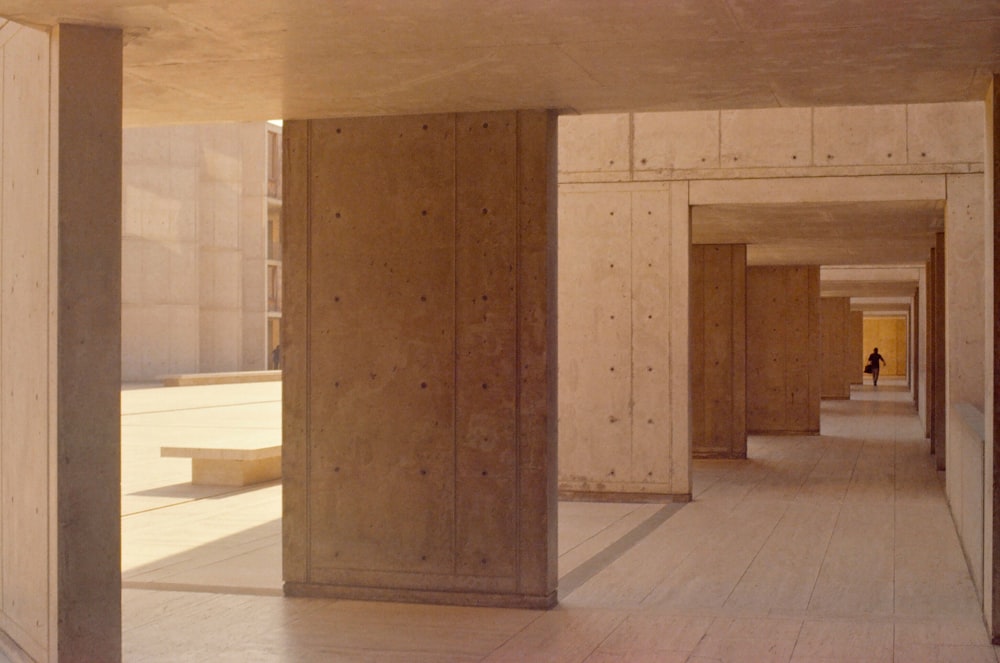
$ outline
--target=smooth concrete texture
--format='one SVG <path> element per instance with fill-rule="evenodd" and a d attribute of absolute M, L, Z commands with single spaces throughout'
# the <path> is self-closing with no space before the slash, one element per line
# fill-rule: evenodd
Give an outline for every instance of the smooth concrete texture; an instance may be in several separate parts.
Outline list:
<path fill-rule="evenodd" d="M 932 448 L 936 458 L 937 467 L 940 471 L 946 469 L 947 450 L 947 422 L 949 407 L 947 381 L 949 360 L 954 361 L 951 357 L 947 340 L 945 336 L 947 328 L 946 270 L 945 233 L 938 233 L 934 251 L 931 256 L 934 270 L 933 289 L 933 328 L 932 335 L 934 339 L 933 364 L 934 377 L 933 384 L 933 429 L 931 434 Z"/>
<path fill-rule="evenodd" d="M 559 228 L 559 485 L 562 496 L 615 500 L 688 500 L 690 451 L 689 417 L 688 348 L 689 251 L 687 187 L 683 184 L 642 183 L 627 185 L 603 184 L 560 185 Z"/>
<path fill-rule="evenodd" d="M 821 398 L 841 399 L 850 398 L 850 387 L 853 375 L 857 372 L 856 353 L 851 351 L 850 336 L 850 297 L 821 297 L 819 304 L 819 321 L 821 364 Z"/>
<path fill-rule="evenodd" d="M 40 661 L 71 660 L 120 660 L 120 614 L 118 487 L 120 474 L 119 419 L 121 168 L 121 35 L 118 31 L 62 26 L 49 33 L 9 23 L 0 28 L 3 69 L 3 197 L 0 215 L 0 280 L 3 284 L 0 363 L 0 474 L 0 524 L 0 650 L 13 658 Z"/>
<path fill-rule="evenodd" d="M 192 471 L 191 480 L 194 485 L 216 485 L 241 486 L 281 479 L 281 444 L 273 439 L 265 442 L 251 443 L 245 440 L 233 440 L 220 444 L 219 440 L 197 441 L 194 445 L 180 446 L 164 446 L 159 449 L 162 457 L 190 458 Z"/>
<path fill-rule="evenodd" d="M 766 5 L 746 0 L 678 0 L 668 3 L 617 4 L 556 2 L 496 7 L 487 12 L 475 4 L 416 1 L 393 7 L 390 21 L 384 4 L 246 2 L 236 20 L 228 4 L 219 0 L 177 5 L 138 4 L 132 0 L 6 0 L 4 16 L 34 24 L 52 24 L 66 20 L 119 27 L 129 36 L 126 63 L 126 120 L 133 125 L 281 117 L 304 118 L 482 111 L 499 108 L 554 108 L 587 114 L 628 109 L 685 111 L 723 108 L 782 108 L 796 130 L 797 109 L 810 106 L 856 106 L 982 99 L 998 60 L 995 47 L 996 7 L 992 0 L 938 0 L 913 6 L 893 0 L 823 3 L 794 0 Z M 935 159 L 934 142 L 901 144 L 886 126 L 882 106 L 872 106 L 855 114 L 874 124 L 876 139 L 867 148 L 881 160 L 893 160 L 907 146 Z M 821 158 L 837 163 L 866 150 L 861 136 L 845 144 L 832 142 Z M 793 149 L 799 146 L 787 136 L 776 143 Z M 337 35 L 335 42 L 314 39 L 317 34 Z"/>
<path fill-rule="evenodd" d="M 122 374 L 126 381 L 154 380 L 167 374 L 267 369 L 265 290 L 268 199 L 266 193 L 269 124 L 261 123 L 130 128 L 124 132 L 123 207 L 123 337 Z"/>
<path fill-rule="evenodd" d="M 868 355 L 864 352 L 863 324 L 864 316 L 863 311 L 850 310 L 848 328 L 848 362 L 851 385 L 862 385 L 864 376 L 863 369 Z"/>
<path fill-rule="evenodd" d="M 949 402 L 955 403 L 966 402 L 981 410 L 984 406 L 984 362 L 968 359 L 984 356 L 984 248 L 982 233 L 984 209 L 984 185 L 981 173 L 961 176 L 952 175 L 948 177 L 948 197 L 945 234 L 946 331 L 947 353 L 955 360 L 948 363 L 947 384 Z"/>
<path fill-rule="evenodd" d="M 691 430 L 692 452 L 694 457 L 746 458 L 747 440 L 747 371 L 746 350 L 747 338 L 746 247 L 742 245 L 692 245 L 690 263 L 691 294 L 690 298 L 691 340 L 690 370 L 691 392 Z"/>
<path fill-rule="evenodd" d="M 238 412 L 246 425 L 275 426 L 279 397 L 274 384 L 130 390 L 123 393 L 124 429 L 124 658 L 139 663 L 240 659 L 260 661 L 364 660 L 415 661 L 819 661 L 996 661 L 941 487 L 905 387 L 890 380 L 875 393 L 870 386 L 853 390 L 854 400 L 824 402 L 821 437 L 755 436 L 749 440 L 749 461 L 695 461 L 693 475 L 695 501 L 682 506 L 575 502 L 558 504 L 560 609 L 540 611 L 288 598 L 280 596 L 280 488 L 275 485 L 230 492 L 198 492 L 184 481 L 182 461 L 156 458 L 156 415 L 169 430 L 200 424 L 204 406 L 229 421 Z M 171 414 L 139 414 L 152 405 Z M 269 401 L 267 417 L 256 402 Z"/>
<path fill-rule="evenodd" d="M 555 601 L 555 160 L 555 116 L 544 112 L 502 112 L 478 114 L 312 121 L 285 123 L 285 326 L 283 330 L 284 392 L 284 574 L 286 594 L 407 599 L 434 602 L 550 607 Z"/>
<path fill-rule="evenodd" d="M 949 504 L 959 537 L 978 595 L 982 600 L 984 589 L 984 535 L 986 531 L 984 517 L 984 494 L 985 433 L 983 413 L 969 403 L 960 403 L 953 407 L 949 415 L 949 447 L 952 458 L 947 476 Z"/>
<path fill-rule="evenodd" d="M 1000 428 L 1000 409 L 997 405 L 998 391 L 995 384 L 997 377 L 995 363 L 997 356 L 997 345 L 1000 340 L 1000 326 L 996 317 L 1000 288 L 997 288 L 998 274 L 995 258 L 997 254 L 997 243 L 1000 238 L 996 228 L 996 221 L 1000 207 L 997 196 L 997 179 L 1000 175 L 1000 157 L 997 153 L 999 126 L 997 115 L 1000 104 L 1000 75 L 995 74 L 986 98 L 986 112 L 985 211 L 985 253 L 986 279 L 984 284 L 985 330 L 985 377 L 986 389 L 984 415 L 985 443 L 984 483 L 985 487 L 984 522 L 984 610 L 988 626 L 995 639 L 1000 639 L 1000 597 L 996 596 L 1000 588 L 1000 570 L 995 566 L 1000 557 L 1000 522 L 1000 505 L 996 504 L 1000 494 L 997 488 L 996 472 L 1000 464 L 996 459 L 1000 448 L 996 443 L 997 433 Z"/>
<path fill-rule="evenodd" d="M 886 363 L 881 368 L 880 375 L 905 377 L 907 373 L 907 365 L 909 341 L 909 332 L 907 318 L 902 316 L 877 314 L 869 314 L 864 317 L 863 328 L 863 364 L 867 362 L 868 357 L 877 346 Z"/>
<path fill-rule="evenodd" d="M 769 267 L 748 267 L 747 275 L 747 430 L 752 434 L 765 433 L 802 434 L 819 433 L 822 371 L 821 354 L 819 275 L 819 267 Z"/>
<path fill-rule="evenodd" d="M 560 481 L 563 489 L 621 497 L 651 490 L 648 484 L 623 485 L 622 454 L 632 460 L 636 434 L 660 426 L 663 416 L 636 416 L 627 406 L 644 385 L 629 380 L 641 374 L 641 364 L 631 359 L 629 312 L 637 301 L 631 285 L 633 279 L 661 288 L 688 287 L 688 271 L 678 269 L 687 254 L 676 244 L 678 232 L 690 231 L 693 243 L 749 243 L 748 255 L 763 263 L 819 264 L 827 260 L 845 266 L 832 274 L 830 296 L 888 295 L 912 298 L 920 270 L 912 265 L 891 268 L 871 263 L 886 260 L 925 260 L 944 222 L 947 173 L 982 169 L 982 161 L 929 162 L 918 154 L 886 158 L 859 148 L 835 167 L 815 158 L 822 146 L 876 144 L 887 125 L 908 144 L 929 142 L 907 127 L 908 107 L 813 109 L 811 125 L 800 129 L 810 145 L 789 167 L 742 167 L 736 159 L 723 168 L 718 157 L 724 145 L 736 145 L 721 125 L 722 112 L 611 114 L 560 118 L 560 415 Z M 651 356 L 654 362 L 669 357 L 671 397 L 657 396 L 660 403 L 672 402 L 670 448 L 662 447 L 663 433 L 657 438 L 661 457 L 683 459 L 691 452 L 687 432 L 676 431 L 677 412 L 687 411 L 686 352 L 673 332 L 668 333 L 670 351 Z M 978 128 L 967 120 L 982 111 L 981 103 L 957 103 L 912 109 L 913 116 L 934 118 L 921 125 L 962 145 L 974 144 Z M 678 209 L 656 242 L 635 242 L 635 221 L 644 208 L 631 197 L 639 192 L 661 198 L 648 204 L 647 217 Z M 763 139 L 740 148 L 743 159 L 771 163 L 784 157 L 772 152 L 783 148 Z M 655 250 L 668 239 L 675 259 L 640 262 L 629 252 Z M 966 148 L 938 152 L 943 158 L 974 159 L 980 152 Z M 631 461 L 626 471 L 633 478 L 658 470 Z M 660 192 L 683 191 L 684 208 Z M 643 377 L 658 380 L 659 364 L 651 363 Z M 767 113 L 754 112 L 750 121 L 763 124 Z M 784 113 L 770 119 L 779 128 Z M 628 260 L 639 269 L 621 270 Z M 874 115 L 880 119 L 873 127 L 866 124 Z"/>

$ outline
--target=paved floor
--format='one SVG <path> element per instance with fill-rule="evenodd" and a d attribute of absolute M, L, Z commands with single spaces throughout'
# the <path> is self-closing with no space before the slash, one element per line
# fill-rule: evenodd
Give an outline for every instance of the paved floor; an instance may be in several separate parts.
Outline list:
<path fill-rule="evenodd" d="M 853 400 L 824 402 L 821 437 L 751 437 L 749 461 L 698 461 L 694 473 L 694 501 L 687 505 L 559 504 L 560 607 L 546 612 L 282 598 L 280 594 L 280 486 L 272 484 L 236 492 L 191 487 L 186 460 L 157 458 L 159 444 L 215 431 L 220 434 L 273 435 L 278 431 L 280 386 L 264 384 L 123 391 L 123 560 L 124 648 L 126 661 L 634 661 L 796 661 L 996 661 L 937 475 L 907 394 L 889 384 L 855 389 Z"/>

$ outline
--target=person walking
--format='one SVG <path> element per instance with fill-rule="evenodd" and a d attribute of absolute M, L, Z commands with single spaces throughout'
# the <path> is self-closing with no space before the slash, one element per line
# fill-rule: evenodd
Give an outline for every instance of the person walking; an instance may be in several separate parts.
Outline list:
<path fill-rule="evenodd" d="M 872 352 L 868 357 L 868 362 L 871 372 L 873 378 L 874 386 L 877 386 L 878 379 L 881 365 L 886 364 L 884 357 L 879 352 L 878 348 L 876 346 Z"/>

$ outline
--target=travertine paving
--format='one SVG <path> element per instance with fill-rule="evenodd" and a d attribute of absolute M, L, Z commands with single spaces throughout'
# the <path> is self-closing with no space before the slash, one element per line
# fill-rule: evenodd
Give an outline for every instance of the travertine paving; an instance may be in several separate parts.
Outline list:
<path fill-rule="evenodd" d="M 697 461 L 693 502 L 685 506 L 560 503 L 560 606 L 549 612 L 282 598 L 280 594 L 280 486 L 273 484 L 231 492 L 203 493 L 189 486 L 185 468 L 156 468 L 177 459 L 152 459 L 142 435 L 158 425 L 185 429 L 183 409 L 198 404 L 193 429 L 213 422 L 207 415 L 216 401 L 232 421 L 247 428 L 275 426 L 266 392 L 203 391 L 164 420 L 152 423 L 149 407 L 125 409 L 124 640 L 126 661 L 666 661 L 887 661 L 996 661 L 941 487 L 907 392 L 880 383 L 879 390 L 856 388 L 851 401 L 825 401 L 820 437 L 751 437 L 749 461 Z"/>

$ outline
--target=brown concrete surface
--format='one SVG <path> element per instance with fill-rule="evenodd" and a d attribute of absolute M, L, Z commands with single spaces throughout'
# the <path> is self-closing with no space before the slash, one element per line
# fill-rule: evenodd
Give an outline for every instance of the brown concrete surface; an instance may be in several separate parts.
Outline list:
<path fill-rule="evenodd" d="M 819 316 L 819 267 L 773 267 L 750 267 L 747 271 L 747 338 L 753 340 L 747 344 L 747 428 L 750 433 L 804 433 L 819 432 L 820 393 L 821 374 Z"/>
<path fill-rule="evenodd" d="M 690 315 L 691 323 L 691 444 L 694 457 L 746 458 L 746 348 L 747 344 L 746 325 L 746 245 L 700 245 L 696 244 L 691 247 L 690 279 L 691 283 Z"/>

